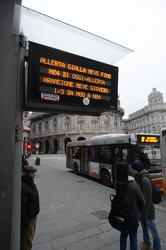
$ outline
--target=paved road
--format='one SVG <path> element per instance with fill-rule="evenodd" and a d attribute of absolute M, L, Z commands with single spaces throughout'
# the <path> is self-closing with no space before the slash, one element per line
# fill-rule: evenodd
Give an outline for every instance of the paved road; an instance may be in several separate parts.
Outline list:
<path fill-rule="evenodd" d="M 67 168 L 66 167 L 66 155 L 64 154 L 45 154 L 43 155 L 33 155 L 29 158 L 34 161 L 33 162 L 33 164 L 37 157 L 41 158 L 40 159 L 42 164 L 46 164 L 48 166 L 53 167 L 62 171 L 67 171 L 71 172 L 71 170 Z M 162 204 L 166 205 L 166 195 L 163 195 L 162 198 L 162 202 L 163 200 Z M 101 181 L 92 180 L 94 179 L 88 178 L 93 182 L 101 183 L 99 182 Z M 86 176 L 83 177 L 86 178 Z"/>
<path fill-rule="evenodd" d="M 38 169 L 35 181 L 39 190 L 41 211 L 39 215 L 35 237 L 33 243 L 33 250 L 98 250 L 119 250 L 119 232 L 113 229 L 109 224 L 107 218 L 110 207 L 109 195 L 114 192 L 114 190 L 103 186 L 99 182 L 95 182 L 81 176 L 77 176 L 70 170 L 66 169 L 65 162 L 65 155 L 40 155 L 41 164 L 37 167 Z M 163 203 L 159 205 L 156 205 L 156 221 L 162 244 L 162 249 L 166 250 L 166 207 Z M 138 238 L 139 245 L 142 241 L 142 234 L 141 227 L 139 227 Z M 30 164 L 35 164 L 36 155 L 28 159 Z M 128 242 L 128 248 L 130 250 Z"/>

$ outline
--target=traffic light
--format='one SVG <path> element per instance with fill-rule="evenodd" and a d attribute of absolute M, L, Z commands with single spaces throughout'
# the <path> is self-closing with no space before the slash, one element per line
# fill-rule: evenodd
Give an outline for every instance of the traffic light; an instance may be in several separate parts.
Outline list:
<path fill-rule="evenodd" d="M 27 143 L 27 150 L 30 150 L 31 148 L 31 144 L 29 143 Z"/>

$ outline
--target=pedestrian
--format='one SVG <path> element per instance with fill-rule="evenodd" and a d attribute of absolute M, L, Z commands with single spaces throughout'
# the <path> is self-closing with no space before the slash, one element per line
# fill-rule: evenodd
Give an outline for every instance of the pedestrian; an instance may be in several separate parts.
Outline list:
<path fill-rule="evenodd" d="M 132 170 L 133 168 L 133 174 L 135 177 L 136 181 L 140 187 L 144 196 L 146 206 L 144 216 L 142 216 L 141 221 L 142 228 L 143 232 L 143 240 L 144 240 L 140 247 L 141 250 L 147 249 L 146 250 L 150 249 L 157 250 L 161 250 L 161 245 L 159 236 L 157 228 L 155 222 L 155 208 L 152 199 L 152 187 L 149 173 L 146 169 L 145 170 L 141 161 L 135 160 L 131 165 Z M 149 231 L 150 231 L 153 239 L 153 248 L 151 248 L 151 243 Z"/>
<path fill-rule="evenodd" d="M 22 170 L 23 172 L 23 168 L 27 165 L 29 165 L 27 159 L 26 160 L 26 155 L 24 153 L 22 156 Z"/>
<path fill-rule="evenodd" d="M 129 168 L 128 177 L 127 191 L 130 197 L 132 197 L 133 204 L 133 208 L 136 209 L 136 214 L 138 221 L 138 223 L 145 209 L 145 204 L 144 197 L 140 189 L 133 176 L 132 175 L 132 171 L 130 167 L 127 168 Z M 130 239 L 130 250 L 137 250 L 137 244 L 138 246 L 137 239 L 137 228 L 134 232 L 130 232 L 130 233 L 123 231 L 121 232 L 120 237 L 120 250 L 126 250 L 128 235 Z"/>
<path fill-rule="evenodd" d="M 150 167 L 150 161 L 148 157 L 148 154 L 146 153 L 140 153 L 139 156 L 139 161 L 141 161 L 145 169 L 148 170 Z"/>
<path fill-rule="evenodd" d="M 36 225 L 37 215 L 39 212 L 39 196 L 37 188 L 34 182 L 35 174 L 37 170 L 35 167 L 28 165 L 24 167 L 23 172 L 22 178 L 21 197 L 21 227 L 20 246 L 20 250 L 31 250 L 32 248 L 32 241 L 35 233 Z"/>

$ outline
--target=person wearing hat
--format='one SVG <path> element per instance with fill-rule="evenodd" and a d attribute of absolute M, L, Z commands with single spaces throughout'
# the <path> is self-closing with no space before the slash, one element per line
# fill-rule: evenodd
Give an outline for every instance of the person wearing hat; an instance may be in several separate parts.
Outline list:
<path fill-rule="evenodd" d="M 135 160 L 131 165 L 132 170 L 136 181 L 140 187 L 144 196 L 145 201 L 145 205 L 146 205 L 144 214 L 141 219 L 141 223 L 143 232 L 143 243 L 142 243 L 140 248 L 141 250 L 148 249 L 161 250 L 160 238 L 159 237 L 158 231 L 156 227 L 155 220 L 155 210 L 154 205 L 152 199 L 152 187 L 149 173 L 144 167 L 141 161 Z M 151 243 L 150 238 L 149 231 L 151 232 L 153 240 L 153 248 L 151 248 Z"/>
<path fill-rule="evenodd" d="M 35 232 L 36 227 L 37 213 L 38 215 L 40 209 L 39 206 L 39 196 L 37 188 L 34 182 L 35 174 L 37 170 L 35 167 L 28 165 L 23 168 L 22 182 L 21 193 L 21 227 L 20 246 L 20 250 L 31 250 L 32 248 L 32 242 Z"/>

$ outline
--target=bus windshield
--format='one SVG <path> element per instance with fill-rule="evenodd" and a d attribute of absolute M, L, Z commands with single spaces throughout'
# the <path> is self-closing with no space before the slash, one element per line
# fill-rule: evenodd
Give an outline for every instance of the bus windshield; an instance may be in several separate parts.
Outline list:
<path fill-rule="evenodd" d="M 149 145 L 147 146 L 139 146 L 140 158 L 140 160 L 145 159 L 149 160 L 151 165 L 154 163 L 156 164 L 156 162 L 159 166 L 161 163 L 161 159 L 160 146 L 154 145 L 156 146 Z"/>

